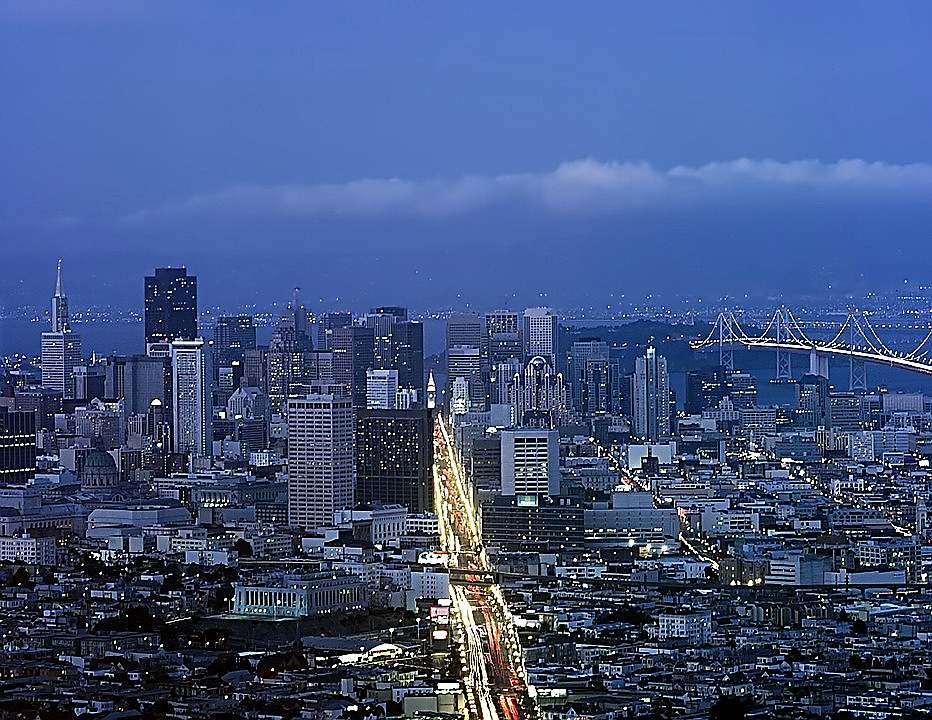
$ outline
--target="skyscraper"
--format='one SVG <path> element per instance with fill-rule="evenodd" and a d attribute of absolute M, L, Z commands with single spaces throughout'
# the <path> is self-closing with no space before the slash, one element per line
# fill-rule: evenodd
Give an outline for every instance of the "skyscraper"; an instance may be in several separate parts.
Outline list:
<path fill-rule="evenodd" d="M 173 433 L 173 450 L 177 453 L 189 453 L 198 457 L 204 457 L 210 454 L 209 430 L 211 417 L 209 360 L 203 339 L 190 340 L 176 340 L 171 343 Z"/>
<path fill-rule="evenodd" d="M 411 388 L 416 389 L 419 403 L 423 406 L 424 376 L 423 324 L 417 321 L 396 321 L 392 328 L 392 366 L 399 371 L 399 387 L 404 388 Z"/>
<path fill-rule="evenodd" d="M 450 388 L 459 377 L 466 381 L 468 390 L 468 409 L 477 410 L 483 409 L 486 396 L 485 384 L 482 369 L 482 360 L 479 346 L 458 345 L 447 348 L 447 379 Z"/>
<path fill-rule="evenodd" d="M 660 442 L 668 440 L 671 436 L 670 392 L 666 361 L 664 357 L 657 354 L 654 346 L 648 346 L 645 356 L 636 358 L 632 386 L 634 433 L 642 439 L 651 442 Z"/>
<path fill-rule="evenodd" d="M 0 406 L 0 484 L 26 484 L 34 477 L 36 469 L 36 414 L 31 411 L 13 411 Z"/>
<path fill-rule="evenodd" d="M 511 497 L 516 497 L 518 502 L 537 506 L 542 498 L 560 496 L 559 440 L 558 430 L 535 429 L 502 430 L 501 437 L 501 495 Z"/>
<path fill-rule="evenodd" d="M 570 354 L 570 383 L 574 408 L 579 411 L 588 414 L 590 405 L 599 403 L 590 403 L 588 395 L 588 360 L 608 361 L 609 355 L 608 344 L 597 337 L 582 337 L 572 343 Z"/>
<path fill-rule="evenodd" d="M 42 386 L 69 400 L 74 397 L 74 369 L 83 364 L 81 337 L 71 329 L 68 302 L 63 288 L 61 260 L 57 266 L 56 286 L 51 302 L 51 331 L 42 333 L 41 344 Z"/>
<path fill-rule="evenodd" d="M 318 322 L 317 345 L 318 349 L 323 350 L 330 350 L 334 330 L 352 325 L 352 314 L 349 312 L 327 312 L 321 314 Z"/>
<path fill-rule="evenodd" d="M 796 425 L 801 428 L 812 429 L 831 426 L 831 421 L 828 379 L 820 375 L 809 373 L 801 377 L 796 386 L 796 411 L 795 415 Z"/>
<path fill-rule="evenodd" d="M 197 337 L 197 279 L 194 275 L 189 276 L 185 268 L 156 268 L 154 275 L 145 277 L 145 315 L 144 319 L 146 344 L 172 341 L 177 339 L 192 340 Z"/>
<path fill-rule="evenodd" d="M 468 403 L 471 409 L 483 409 L 486 397 L 485 376 L 482 355 L 482 332 L 480 317 L 473 313 L 460 313 L 449 316 L 447 323 L 446 344 L 447 366 L 447 386 L 451 391 L 457 378 L 462 378 L 468 385 Z"/>
<path fill-rule="evenodd" d="M 523 346 L 521 336 L 521 322 L 517 313 L 505 310 L 498 310 L 485 315 L 485 333 L 483 349 L 488 358 L 492 372 L 500 361 L 523 357 Z"/>
<path fill-rule="evenodd" d="M 481 323 L 479 317 L 474 313 L 458 313 L 450 316 L 447 321 L 446 344 L 447 348 L 458 346 L 468 346 L 480 348 L 481 342 Z"/>
<path fill-rule="evenodd" d="M 393 362 L 394 358 L 392 344 L 393 325 L 397 322 L 404 322 L 407 318 L 407 309 L 402 307 L 388 306 L 383 306 L 371 309 L 366 316 L 366 327 L 373 329 L 374 343 L 374 360 L 376 369 L 385 369 L 394 367 Z"/>
<path fill-rule="evenodd" d="M 526 309 L 523 318 L 523 336 L 524 351 L 526 359 L 530 359 L 536 356 L 544 357 L 548 359 L 552 367 L 556 369 L 558 365 L 559 326 L 557 317 L 550 308 L 539 307 Z"/>
<path fill-rule="evenodd" d="M 296 394 L 301 391 L 299 385 L 305 381 L 305 353 L 299 349 L 299 343 L 295 327 L 295 318 L 290 310 L 282 314 L 271 337 L 265 357 L 265 378 L 267 392 L 273 412 L 285 414 L 286 410 L 286 399 L 292 394 Z"/>
<path fill-rule="evenodd" d="M 688 371 L 685 380 L 685 394 L 684 409 L 687 414 L 694 415 L 699 415 L 705 410 L 715 406 L 727 394 L 726 387 L 726 368 L 722 366 L 711 366 Z"/>
<path fill-rule="evenodd" d="M 612 366 L 608 358 L 589 357 L 585 362 L 578 410 L 588 417 L 601 413 L 606 414 L 612 411 Z"/>
<path fill-rule="evenodd" d="M 345 386 L 356 407 L 366 407 L 366 372 L 374 366 L 374 334 L 372 329 L 358 326 L 334 328 L 331 338 L 331 345 L 334 382 Z"/>
<path fill-rule="evenodd" d="M 313 314 L 302 303 L 300 299 L 300 288 L 296 287 L 293 292 L 293 297 L 287 308 L 293 319 L 295 331 L 295 340 L 298 350 L 303 351 L 309 351 L 313 349 L 313 338 L 312 334 Z"/>
<path fill-rule="evenodd" d="M 234 316 L 219 316 L 216 321 L 213 340 L 214 344 L 215 360 L 218 365 L 228 365 L 234 361 L 244 362 L 245 350 L 256 349 L 256 329 L 252 315 L 238 315 Z"/>
<path fill-rule="evenodd" d="M 518 424 L 536 427 L 551 428 L 558 426 L 561 416 L 567 408 L 566 390 L 562 375 L 556 372 L 548 359 L 537 354 L 530 359 L 522 373 L 516 376 L 513 381 L 514 385 L 513 394 L 515 406 L 513 414 Z"/>
<path fill-rule="evenodd" d="M 288 519 L 291 526 L 309 529 L 332 525 L 334 511 L 352 507 L 354 501 L 355 469 L 355 430 L 353 405 L 351 397 L 342 386 L 313 386 L 312 393 L 303 398 L 289 398 L 288 403 Z"/>
<path fill-rule="evenodd" d="M 432 415 L 428 409 L 401 410 L 373 410 L 357 410 L 356 431 L 356 501 L 373 504 L 402 504 L 413 513 L 433 510 L 433 487 L 432 476 L 433 454 Z"/>

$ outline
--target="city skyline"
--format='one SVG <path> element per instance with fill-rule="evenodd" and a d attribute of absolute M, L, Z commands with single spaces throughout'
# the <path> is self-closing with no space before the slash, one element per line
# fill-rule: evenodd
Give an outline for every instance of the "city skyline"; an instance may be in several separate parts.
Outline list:
<path fill-rule="evenodd" d="M 932 204 L 931 4 L 912 1 L 829 0 L 809 5 L 740 0 L 560 3 L 233 3 L 211 0 L 0 0 L 0 535 L 0 719 L 418 720 L 917 720 L 932 718 L 932 283 L 928 262 Z"/>

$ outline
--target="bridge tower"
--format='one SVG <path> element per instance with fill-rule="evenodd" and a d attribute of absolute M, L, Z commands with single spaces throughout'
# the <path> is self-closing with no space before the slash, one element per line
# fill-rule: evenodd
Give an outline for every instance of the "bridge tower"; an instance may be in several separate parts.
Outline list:
<path fill-rule="evenodd" d="M 776 342 L 778 345 L 775 350 L 776 354 L 776 371 L 775 380 L 778 382 L 787 382 L 792 380 L 792 358 L 791 351 L 779 347 L 780 342 L 790 342 L 791 340 L 788 323 L 784 308 L 780 308 L 775 315 Z"/>
<path fill-rule="evenodd" d="M 855 357 L 853 351 L 856 346 L 855 340 L 857 333 L 854 323 L 849 323 L 849 347 L 852 351 L 849 357 L 849 392 L 866 392 L 867 388 L 866 366 L 863 358 Z"/>
<path fill-rule="evenodd" d="M 734 341 L 736 335 L 734 325 L 735 321 L 733 316 L 730 312 L 723 311 L 719 316 L 718 324 L 719 364 L 727 370 L 734 371 Z"/>

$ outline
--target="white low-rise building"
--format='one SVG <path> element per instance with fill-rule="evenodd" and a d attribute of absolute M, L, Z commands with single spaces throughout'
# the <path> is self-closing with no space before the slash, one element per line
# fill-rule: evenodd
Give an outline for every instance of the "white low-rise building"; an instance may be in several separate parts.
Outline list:
<path fill-rule="evenodd" d="M 38 565 L 56 565 L 56 546 L 54 538 L 43 537 L 15 536 L 13 537 L 0 537 L 0 561 L 13 562 L 19 562 Z"/>

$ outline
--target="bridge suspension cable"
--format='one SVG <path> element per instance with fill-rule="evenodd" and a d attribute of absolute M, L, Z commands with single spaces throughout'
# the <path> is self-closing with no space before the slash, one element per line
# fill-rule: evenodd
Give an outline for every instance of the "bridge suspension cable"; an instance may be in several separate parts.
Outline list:
<path fill-rule="evenodd" d="M 733 352 L 735 343 L 748 347 L 769 348 L 777 352 L 777 380 L 791 380 L 790 356 L 792 352 L 813 351 L 817 353 L 839 355 L 848 358 L 851 364 L 870 362 L 882 363 L 912 371 L 932 374 L 932 330 L 931 328 L 916 348 L 908 353 L 890 348 L 877 332 L 866 313 L 851 311 L 831 339 L 821 340 L 809 337 L 791 310 L 782 306 L 773 313 L 759 335 L 751 336 L 744 330 L 733 311 L 722 310 L 705 339 L 692 341 L 691 346 L 697 350 L 708 349 L 718 345 L 720 363 L 733 370 Z M 863 370 L 853 367 L 851 377 L 857 376 L 858 382 L 851 381 L 852 385 L 864 390 Z"/>

